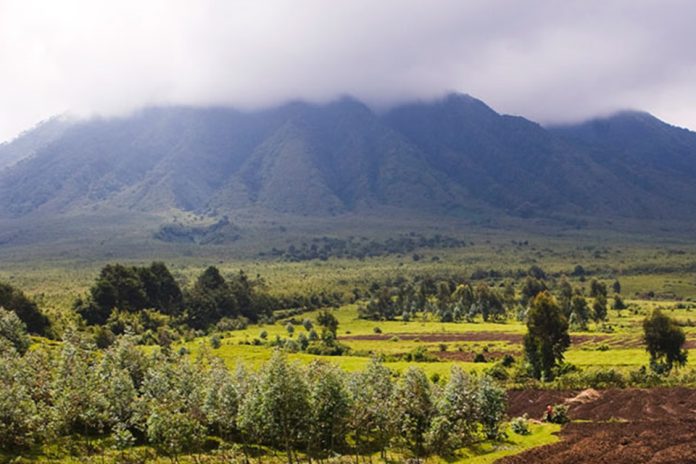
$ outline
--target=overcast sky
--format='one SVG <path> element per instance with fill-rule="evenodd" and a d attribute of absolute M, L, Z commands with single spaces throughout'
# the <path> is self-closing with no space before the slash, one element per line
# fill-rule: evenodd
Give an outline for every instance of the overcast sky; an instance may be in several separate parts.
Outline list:
<path fill-rule="evenodd" d="M 348 93 L 379 109 L 407 99 L 436 97 L 450 91 L 465 92 L 482 99 L 500 112 L 519 114 L 544 123 L 575 121 L 625 108 L 644 109 L 672 123 L 696 130 L 696 2 L 675 0 L 547 0 L 458 0 L 454 1 L 366 0 L 209 1 L 205 0 L 0 0 L 0 140 L 7 140 L 42 119 L 61 113 L 113 115 L 151 104 L 227 104 L 247 108 L 267 106 L 291 99 L 325 101 Z"/>

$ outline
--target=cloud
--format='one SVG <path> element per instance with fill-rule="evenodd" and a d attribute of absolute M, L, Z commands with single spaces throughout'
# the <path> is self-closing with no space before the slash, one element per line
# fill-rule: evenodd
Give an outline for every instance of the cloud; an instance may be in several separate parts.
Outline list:
<path fill-rule="evenodd" d="M 467 0 L 279 0 L 275 1 L 153 0 L 62 0 L 0 0 L 0 140 L 6 139 L 46 117 L 62 112 L 113 115 L 151 104 L 227 104 L 247 108 L 265 107 L 296 98 L 322 102 L 348 93 L 380 108 L 405 100 L 433 98 L 449 91 L 467 92 L 482 99 L 501 112 L 519 114 L 543 122 L 574 121 L 625 108 L 645 109 L 671 122 L 696 129 L 696 56 L 695 39 L 696 3 L 684 0 L 560 1 Z"/>

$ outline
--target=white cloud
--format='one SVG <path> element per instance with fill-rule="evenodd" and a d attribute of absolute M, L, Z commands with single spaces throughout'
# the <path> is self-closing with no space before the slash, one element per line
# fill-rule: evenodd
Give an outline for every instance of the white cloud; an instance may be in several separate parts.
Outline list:
<path fill-rule="evenodd" d="M 476 95 L 501 112 L 520 114 L 543 122 L 572 121 L 628 107 L 648 110 L 671 122 L 696 129 L 696 63 L 695 32 L 696 8 L 692 2 L 677 0 L 568 1 L 444 0 L 289 0 L 267 1 L 157 0 L 44 0 L 0 0 L 0 140 L 6 139 L 46 117 L 67 111 L 79 114 L 119 114 L 149 104 L 227 104 L 245 107 L 268 106 L 290 99 L 327 100 L 347 93 L 379 107 L 407 99 L 432 97 L 454 90 Z"/>

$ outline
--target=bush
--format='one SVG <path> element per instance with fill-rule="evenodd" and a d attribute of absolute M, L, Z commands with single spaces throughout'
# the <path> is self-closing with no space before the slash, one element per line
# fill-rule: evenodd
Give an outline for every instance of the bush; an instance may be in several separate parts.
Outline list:
<path fill-rule="evenodd" d="M 221 340 L 219 336 L 217 335 L 213 335 L 210 340 L 211 346 L 214 349 L 219 349 L 221 346 Z"/>
<path fill-rule="evenodd" d="M 551 423 L 558 424 L 565 424 L 571 421 L 568 415 L 568 407 L 563 404 L 557 404 L 553 405 L 551 411 L 546 411 L 544 415 L 544 421 Z"/>
<path fill-rule="evenodd" d="M 501 362 L 502 366 L 507 367 L 509 367 L 513 365 L 515 361 L 515 359 L 512 355 L 508 354 L 505 354 Z"/>
<path fill-rule="evenodd" d="M 517 417 L 511 420 L 510 425 L 513 432 L 519 435 L 530 435 L 531 433 L 529 425 L 528 417 L 526 413 L 523 417 Z"/>

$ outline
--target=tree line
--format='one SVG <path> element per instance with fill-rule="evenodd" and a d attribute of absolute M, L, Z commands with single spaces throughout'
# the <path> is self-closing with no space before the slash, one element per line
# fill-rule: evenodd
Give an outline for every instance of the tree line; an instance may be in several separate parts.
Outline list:
<path fill-rule="evenodd" d="M 383 284 L 374 283 L 370 288 L 363 303 L 359 308 L 360 318 L 372 320 L 410 320 L 420 313 L 431 313 L 441 322 L 471 322 L 479 318 L 485 321 L 502 321 L 509 318 L 526 320 L 530 302 L 538 295 L 546 291 L 552 291 L 556 296 L 564 314 L 573 330 L 587 330 L 589 321 L 601 323 L 606 321 L 609 309 L 607 284 L 594 279 L 590 283 L 588 297 L 582 287 L 574 287 L 564 275 L 552 285 L 541 268 L 533 265 L 524 279 L 516 285 L 510 280 L 492 285 L 484 281 L 473 282 L 460 276 L 439 277 L 429 276 L 417 276 L 411 281 L 402 278 Z M 621 284 L 616 280 L 612 286 L 614 292 L 612 308 L 618 310 L 627 308 L 621 296 Z"/>
<path fill-rule="evenodd" d="M 446 382 L 432 383 L 419 368 L 410 368 L 399 376 L 374 359 L 361 372 L 347 373 L 330 364 L 316 362 L 304 367 L 289 361 L 279 350 L 257 372 L 242 368 L 230 372 L 220 360 L 203 353 L 194 359 L 165 349 L 146 354 L 129 335 L 122 336 L 106 350 L 99 350 L 88 340 L 72 332 L 59 347 L 42 346 L 23 353 L 6 349 L 0 359 L 0 383 L 3 393 L 0 403 L 0 449 L 16 454 L 64 436 L 84 443 L 85 448 L 101 453 L 107 445 L 128 454 L 134 445 L 148 444 L 175 461 L 183 453 L 197 453 L 232 444 L 242 453 L 263 453 L 264 446 L 284 452 L 289 463 L 298 462 L 304 456 L 318 460 L 338 454 L 355 456 L 393 452 L 418 457 L 434 454 L 445 456 L 466 445 L 502 437 L 506 406 L 506 392 L 487 377 L 472 376 L 455 367 Z"/>
<path fill-rule="evenodd" d="M 88 295 L 75 301 L 74 308 L 89 325 L 106 325 L 114 315 L 119 316 L 118 312 L 137 313 L 147 310 L 154 310 L 194 329 L 206 329 L 225 320 L 241 319 L 254 323 L 272 319 L 274 311 L 292 308 L 312 309 L 336 305 L 342 301 L 339 294 L 322 294 L 304 296 L 276 297 L 267 292 L 262 278 L 251 279 L 242 270 L 226 279 L 215 266 L 208 267 L 198 276 L 191 288 L 182 289 L 167 267 L 162 262 L 155 262 L 148 266 L 127 266 L 119 264 L 110 264 L 105 266 L 90 289 Z"/>

